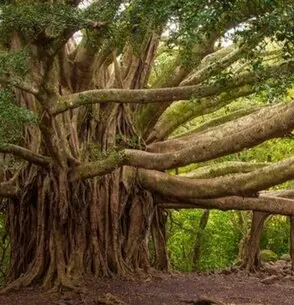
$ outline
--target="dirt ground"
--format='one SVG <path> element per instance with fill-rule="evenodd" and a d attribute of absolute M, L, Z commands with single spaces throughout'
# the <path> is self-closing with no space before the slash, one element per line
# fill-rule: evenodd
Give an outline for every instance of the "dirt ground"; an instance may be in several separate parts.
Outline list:
<path fill-rule="evenodd" d="M 275 305 L 294 305 L 294 277 L 291 273 L 289 263 L 284 261 L 280 261 L 274 264 L 267 263 L 261 272 L 248 276 L 243 271 L 227 270 L 210 274 L 189 273 L 183 274 L 157 274 L 150 278 L 139 281 L 130 281 L 123 279 L 106 279 L 88 282 L 80 293 L 64 292 L 59 294 L 45 293 L 36 287 L 27 289 L 4 296 L 0 294 L 0 305 L 101 305 L 105 304 L 130 305 L 142 305 L 212 304 Z M 195 302 L 204 296 L 218 301 L 215 303 Z"/>

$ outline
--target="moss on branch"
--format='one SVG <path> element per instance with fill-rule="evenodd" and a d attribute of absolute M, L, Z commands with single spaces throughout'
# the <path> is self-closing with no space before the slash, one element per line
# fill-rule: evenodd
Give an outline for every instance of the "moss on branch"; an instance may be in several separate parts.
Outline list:
<path fill-rule="evenodd" d="M 111 172 L 122 165 L 126 157 L 124 151 L 122 150 L 120 151 L 114 151 L 110 152 L 108 156 L 105 159 L 86 163 L 83 163 L 72 169 L 69 174 L 69 179 L 72 181 L 81 180 L 98 176 L 102 176 Z"/>
<path fill-rule="evenodd" d="M 0 144 L 0 153 L 9 153 L 21 158 L 32 163 L 43 166 L 47 166 L 50 162 L 51 160 L 50 158 L 33 152 L 23 147 L 12 144 L 4 143 Z"/>
<path fill-rule="evenodd" d="M 205 166 L 201 167 L 197 169 L 184 174 L 179 175 L 181 176 L 189 178 L 201 178 L 199 179 L 208 178 L 212 178 L 220 176 L 224 176 L 229 174 L 238 173 L 245 173 L 250 172 L 259 168 L 265 167 L 268 164 L 259 162 L 260 163 L 253 163 L 233 161 L 226 161 L 228 162 L 224 162 Z"/>
<path fill-rule="evenodd" d="M 199 85 L 156 89 L 111 89 L 91 90 L 64 96 L 60 97 L 57 105 L 50 111 L 54 116 L 65 111 L 89 104 L 106 103 L 130 103 L 139 104 L 158 103 L 171 102 L 181 100 L 198 99 L 218 95 L 226 92 L 230 89 L 233 89 L 247 85 L 254 84 L 259 81 L 264 77 L 269 78 L 274 76 L 278 73 L 290 73 L 291 69 L 291 62 L 287 62 L 279 65 L 270 67 L 260 74 L 252 72 L 241 73 L 238 77 L 229 81 L 225 84 L 221 81 L 210 85 L 204 86 Z"/>
<path fill-rule="evenodd" d="M 207 199 L 220 197 L 237 195 L 238 196 L 251 196 L 260 191 L 294 178 L 294 158 L 289 158 L 284 160 L 260 169 L 255 170 L 249 173 L 245 173 L 210 179 L 192 179 L 169 175 L 161 172 L 141 169 L 138 171 L 140 183 L 145 187 L 151 190 L 168 197 L 180 199 Z"/>
<path fill-rule="evenodd" d="M 199 208 L 212 209 L 216 209 L 225 211 L 232 210 L 244 210 L 266 212 L 266 213 L 284 215 L 294 215 L 294 200 L 290 199 L 281 198 L 275 197 L 260 197 L 256 198 L 248 197 L 233 196 L 229 197 L 210 199 L 191 199 L 175 202 L 167 202 L 158 205 L 163 208 L 176 209 L 192 209 Z"/>

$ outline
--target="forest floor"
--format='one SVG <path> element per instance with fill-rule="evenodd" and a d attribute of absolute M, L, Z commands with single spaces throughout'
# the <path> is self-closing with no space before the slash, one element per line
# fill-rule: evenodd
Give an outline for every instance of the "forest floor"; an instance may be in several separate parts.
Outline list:
<path fill-rule="evenodd" d="M 132 281 L 120 279 L 105 279 L 93 282 L 89 281 L 85 286 L 84 290 L 78 293 L 68 292 L 64 292 L 59 294 L 45 293 L 36 287 L 27 289 L 6 295 L 0 295 L 0 305 L 101 305 L 105 304 L 112 305 L 156 305 L 213 304 L 272 305 L 294 305 L 294 277 L 291 273 L 290 267 L 290 263 L 285 261 L 279 261 L 275 263 L 266 263 L 262 271 L 248 276 L 242 271 L 230 269 L 212 273 L 182 273 L 164 274 L 158 273 L 147 279 L 138 281 Z M 199 298 L 206 298 L 215 299 L 215 303 L 203 302 L 199 302 Z"/>

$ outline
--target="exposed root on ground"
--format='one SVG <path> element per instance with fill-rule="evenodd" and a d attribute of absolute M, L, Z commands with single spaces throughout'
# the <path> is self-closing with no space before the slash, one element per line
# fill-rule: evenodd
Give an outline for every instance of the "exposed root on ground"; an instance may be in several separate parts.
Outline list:
<path fill-rule="evenodd" d="M 110 293 L 108 293 L 103 296 L 98 297 L 95 301 L 96 304 L 99 305 L 126 305 L 128 304 L 121 300 L 117 297 Z"/>
<path fill-rule="evenodd" d="M 205 297 L 201 297 L 197 300 L 183 300 L 181 301 L 187 304 L 200 305 L 226 305 L 226 304 L 212 298 Z"/>

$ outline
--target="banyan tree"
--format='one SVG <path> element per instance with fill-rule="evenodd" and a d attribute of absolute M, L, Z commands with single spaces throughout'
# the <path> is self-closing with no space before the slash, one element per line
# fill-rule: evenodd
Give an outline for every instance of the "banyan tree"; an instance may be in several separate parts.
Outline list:
<path fill-rule="evenodd" d="M 167 209 L 187 207 L 248 210 L 271 214 L 294 215 L 294 203 L 290 196 L 266 191 L 271 187 L 294 178 L 294 157 L 261 165 L 242 163 L 224 166 L 212 175 L 183 177 L 175 174 L 175 169 L 191 164 L 200 163 L 253 147 L 269 139 L 290 136 L 294 126 L 294 103 L 289 96 L 293 78 L 293 2 L 285 0 L 229 0 L 225 1 L 171 0 L 101 0 L 90 1 L 68 0 L 33 1 L 29 0 L 1 1 L 0 17 L 0 155 L 1 159 L 0 180 L 0 201 L 10 245 L 10 263 L 6 275 L 7 289 L 22 287 L 38 282 L 47 287 L 71 287 L 86 276 L 135 276 L 141 273 L 147 273 L 153 268 L 165 271 L 168 267 L 165 227 Z M 262 102 L 214 120 L 198 128 L 174 136 L 174 131 L 197 117 L 214 112 L 238 99 L 245 103 L 258 97 Z"/>

